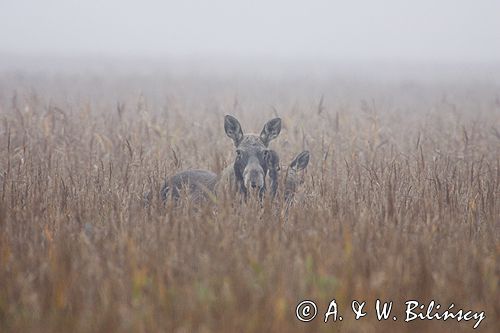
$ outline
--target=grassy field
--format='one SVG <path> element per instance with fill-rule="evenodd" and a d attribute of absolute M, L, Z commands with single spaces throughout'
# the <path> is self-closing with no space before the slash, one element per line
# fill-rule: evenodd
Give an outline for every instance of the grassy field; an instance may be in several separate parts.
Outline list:
<path fill-rule="evenodd" d="M 156 74 L 20 74 L 5 72 L 0 77 L 0 332 L 286 332 L 471 331 L 475 321 L 404 321 L 406 300 L 437 301 L 444 308 L 455 302 L 455 309 L 485 311 L 485 318 L 477 331 L 497 332 L 500 315 L 500 88 L 496 82 L 466 80 L 369 80 L 342 78 L 291 77 L 287 79 Z M 223 115 L 234 114 L 247 132 L 259 132 L 266 121 L 279 115 L 283 121 L 282 133 L 270 146 L 279 152 L 284 167 L 300 151 L 308 149 L 312 155 L 296 202 L 285 216 L 282 203 L 242 204 L 232 195 L 218 198 L 217 203 L 194 207 L 187 201 L 175 210 L 154 199 L 149 207 L 143 207 L 142 194 L 149 190 L 158 192 L 165 177 L 193 166 L 219 172 L 235 157 L 231 140 L 224 134 Z M 309 323 L 299 322 L 294 315 L 298 302 L 307 299 L 316 301 L 319 316 Z M 399 320 L 377 321 L 373 304 L 377 299 L 394 301 L 393 313 Z M 331 300 L 336 299 L 343 321 L 323 323 L 323 317 Z M 368 316 L 355 321 L 350 301 L 366 301 Z"/>

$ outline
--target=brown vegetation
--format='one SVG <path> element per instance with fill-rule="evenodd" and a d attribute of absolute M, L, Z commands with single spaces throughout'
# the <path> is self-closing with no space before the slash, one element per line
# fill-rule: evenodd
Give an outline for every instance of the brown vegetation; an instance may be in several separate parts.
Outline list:
<path fill-rule="evenodd" d="M 500 316 L 500 115 L 499 88 L 496 84 L 398 82 L 302 81 L 223 80 L 219 78 L 122 76 L 115 79 L 74 76 L 39 77 L 4 74 L 0 81 L 0 332 L 192 332 L 261 332 L 328 331 L 361 332 L 414 330 L 419 331 L 472 331 L 473 322 L 416 321 L 404 324 L 404 300 L 438 301 L 487 313 L 479 331 L 496 331 Z M 301 193 L 285 218 L 282 204 L 258 209 L 254 202 L 243 206 L 231 195 L 195 210 L 187 201 L 176 212 L 155 200 L 148 208 L 143 207 L 142 194 L 150 189 L 158 192 L 164 177 L 193 166 L 220 172 L 232 158 L 232 144 L 223 131 L 223 114 L 236 114 L 247 132 L 260 130 L 265 121 L 278 114 L 283 120 L 283 131 L 271 147 L 278 151 L 283 165 L 304 148 L 312 152 Z M 313 299 L 319 306 L 318 318 L 309 323 L 297 322 L 294 307 L 303 299 Z M 377 322 L 372 306 L 377 298 L 393 301 L 398 321 Z M 324 324 L 321 317 L 331 299 L 336 298 L 344 321 Z M 352 299 L 367 300 L 368 317 L 355 322 L 349 307 Z"/>

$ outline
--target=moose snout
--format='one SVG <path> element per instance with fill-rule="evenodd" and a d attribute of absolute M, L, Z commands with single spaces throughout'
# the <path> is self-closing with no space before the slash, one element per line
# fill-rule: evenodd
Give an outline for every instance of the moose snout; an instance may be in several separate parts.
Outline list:
<path fill-rule="evenodd" d="M 262 168 L 256 168 L 254 169 L 246 169 L 243 176 L 244 176 L 244 184 L 247 189 L 257 190 L 263 188 L 264 186 L 264 174 Z"/>

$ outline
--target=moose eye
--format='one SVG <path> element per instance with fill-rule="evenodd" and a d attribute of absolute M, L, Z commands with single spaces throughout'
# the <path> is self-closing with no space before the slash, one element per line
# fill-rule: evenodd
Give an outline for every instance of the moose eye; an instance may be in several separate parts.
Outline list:
<path fill-rule="evenodd" d="M 268 150 L 264 150 L 263 152 L 263 156 L 266 161 L 271 162 L 272 162 L 272 157 L 273 157 L 270 151 Z"/>

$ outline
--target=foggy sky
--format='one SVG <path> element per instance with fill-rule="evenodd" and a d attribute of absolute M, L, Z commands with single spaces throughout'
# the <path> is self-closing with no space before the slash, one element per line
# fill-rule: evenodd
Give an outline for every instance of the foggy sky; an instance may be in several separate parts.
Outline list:
<path fill-rule="evenodd" d="M 123 57 L 129 56 L 171 57 L 275 58 L 321 60 L 350 59 L 359 60 L 463 62 L 498 62 L 500 58 L 500 0 L 431 0 L 341 1 L 262 1 L 208 0 L 204 1 L 184 0 L 175 1 L 73 0 L 0 0 L 0 54 L 16 55 L 101 56 Z"/>

